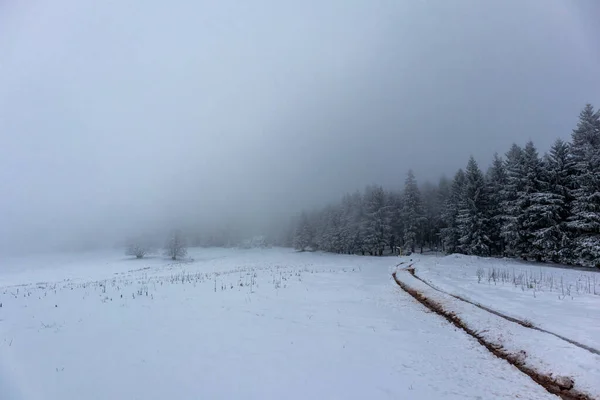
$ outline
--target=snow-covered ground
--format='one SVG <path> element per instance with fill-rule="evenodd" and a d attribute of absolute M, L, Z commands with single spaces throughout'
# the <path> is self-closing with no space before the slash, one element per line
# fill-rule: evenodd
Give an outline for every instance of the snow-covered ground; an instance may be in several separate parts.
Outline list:
<path fill-rule="evenodd" d="M 508 363 L 493 356 L 476 341 L 435 314 L 430 313 L 389 279 L 397 259 L 293 252 L 287 249 L 251 250 L 190 249 L 191 262 L 174 264 L 160 257 L 146 260 L 128 260 L 117 252 L 94 253 L 14 259 L 0 263 L 0 399 L 185 399 L 278 398 L 361 399 L 482 399 L 509 398 L 535 399 L 556 398 Z"/>
<path fill-rule="evenodd" d="M 493 347 L 502 351 L 506 357 L 514 360 L 529 371 L 533 371 L 552 380 L 565 389 L 572 389 L 578 393 L 584 394 L 591 398 L 600 398 L 600 356 L 548 333 L 526 327 L 433 288 L 424 282 L 418 279 L 405 269 L 399 269 L 394 278 L 406 287 L 418 293 L 436 305 L 436 311 L 441 307 L 447 314 L 460 318 L 461 324 Z"/>
<path fill-rule="evenodd" d="M 600 350 L 600 273 L 592 271 L 571 270 L 521 262 L 507 259 L 490 259 L 460 255 L 454 255 L 443 257 L 414 255 L 416 275 L 438 288 L 501 312 L 508 316 L 530 321 L 533 325 L 573 340 L 586 346 Z"/>

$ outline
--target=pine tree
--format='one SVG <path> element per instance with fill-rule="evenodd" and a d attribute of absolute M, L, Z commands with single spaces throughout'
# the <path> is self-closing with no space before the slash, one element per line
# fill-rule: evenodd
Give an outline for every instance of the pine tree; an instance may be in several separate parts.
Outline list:
<path fill-rule="evenodd" d="M 328 226 L 329 230 L 330 246 L 332 252 L 339 253 L 343 253 L 342 228 L 342 216 L 341 207 L 335 205 L 331 210 L 329 216 L 329 222 Z"/>
<path fill-rule="evenodd" d="M 486 188 L 488 195 L 488 212 L 490 220 L 489 223 L 489 235 L 491 243 L 491 253 L 500 255 L 504 253 L 504 241 L 502 235 L 502 229 L 504 213 L 502 205 L 503 199 L 502 193 L 508 182 L 508 178 L 503 159 L 495 152 L 492 164 L 488 170 L 486 176 Z"/>
<path fill-rule="evenodd" d="M 354 235 L 353 229 L 354 207 L 353 199 L 350 194 L 346 194 L 342 200 L 340 220 L 340 239 L 342 251 L 345 253 L 350 254 L 354 253 L 353 243 Z"/>
<path fill-rule="evenodd" d="M 378 255 L 382 255 L 387 244 L 387 240 L 391 231 L 389 208 L 387 204 L 383 188 L 379 186 L 373 186 L 367 188 L 365 192 L 365 218 L 363 222 L 364 242 L 366 250 L 371 254 Z"/>
<path fill-rule="evenodd" d="M 353 234 L 352 241 L 352 253 L 360 252 L 363 256 L 365 253 L 364 234 L 363 230 L 364 210 L 364 201 L 363 196 L 360 192 L 356 191 L 352 196 L 353 206 L 354 211 L 352 221 L 352 230 Z"/>
<path fill-rule="evenodd" d="M 454 253 L 460 251 L 459 243 L 458 218 L 460 203 L 465 182 L 465 175 L 463 170 L 461 168 L 455 175 L 450 188 L 449 194 L 444 206 L 442 213 L 442 219 L 445 226 L 441 231 L 441 235 L 444 246 L 447 253 Z"/>
<path fill-rule="evenodd" d="M 600 266 L 600 111 L 594 112 L 593 107 L 588 103 L 580 114 L 577 127 L 572 134 L 572 158 L 574 165 L 576 186 L 573 192 L 574 198 L 568 225 L 576 238 L 574 246 L 574 257 L 578 264 Z"/>
<path fill-rule="evenodd" d="M 519 194 L 523 189 L 523 178 L 524 174 L 523 159 L 523 149 L 514 143 L 510 150 L 506 153 L 505 168 L 507 176 L 507 183 L 501 193 L 502 222 L 501 233 L 505 248 L 505 255 L 512 256 L 520 255 L 521 249 L 521 230 L 519 218 L 521 214 L 521 210 L 518 201 Z"/>
<path fill-rule="evenodd" d="M 300 217 L 294 240 L 294 248 L 300 251 L 305 251 L 311 244 L 313 240 L 313 234 L 307 214 L 303 212 Z"/>
<path fill-rule="evenodd" d="M 526 145 L 523 151 L 522 164 L 523 168 L 522 183 L 522 187 L 517 196 L 517 206 L 519 210 L 519 214 L 517 217 L 520 234 L 520 239 L 518 249 L 518 255 L 525 259 L 532 257 L 541 262 L 542 253 L 536 249 L 534 242 L 538 240 L 536 232 L 544 228 L 553 217 L 547 214 L 552 207 L 552 200 L 548 194 L 544 190 L 542 176 L 542 171 L 541 162 L 536 148 L 531 140 Z"/>
<path fill-rule="evenodd" d="M 427 181 L 421 188 L 421 193 L 422 197 L 424 214 L 422 231 L 423 235 L 422 239 L 423 243 L 427 244 L 430 249 L 436 248 L 439 243 L 439 231 L 441 223 L 441 217 L 440 219 L 442 205 L 440 202 L 440 198 L 438 186 L 433 185 Z"/>
<path fill-rule="evenodd" d="M 420 192 L 418 187 L 417 182 L 412 170 L 409 170 L 405 182 L 403 208 L 402 216 L 404 221 L 404 235 L 403 237 L 405 249 L 414 252 L 418 242 L 422 240 L 421 235 L 423 216 L 423 211 Z"/>
<path fill-rule="evenodd" d="M 327 206 L 319 211 L 316 219 L 314 240 L 315 246 L 315 250 L 327 251 L 331 251 L 329 233 L 330 233 L 329 226 L 329 217 L 331 206 Z"/>
<path fill-rule="evenodd" d="M 460 206 L 457 221 L 457 228 L 459 235 L 459 247 L 464 253 L 482 256 L 490 256 L 491 242 L 489 235 L 488 200 L 486 190 L 484 177 L 475 160 L 472 156 L 467 165 L 465 172 L 465 181 L 460 200 Z"/>
<path fill-rule="evenodd" d="M 438 241 L 439 246 L 441 251 L 445 251 L 445 244 L 444 237 L 443 233 L 445 228 L 447 228 L 446 222 L 444 218 L 444 214 L 446 207 L 447 202 L 450 197 L 451 187 L 452 183 L 449 179 L 444 176 L 442 176 L 439 181 L 438 185 L 437 194 L 438 209 L 437 220 L 436 233 Z"/>
<path fill-rule="evenodd" d="M 318 221 L 319 221 L 316 236 L 316 242 L 318 249 L 329 252 L 338 253 L 342 251 L 341 230 L 341 217 L 340 208 L 336 205 L 330 205 L 321 211 Z"/>
<path fill-rule="evenodd" d="M 390 208 L 391 227 L 390 240 L 390 246 L 392 246 L 394 251 L 398 251 L 402 247 L 403 241 L 404 223 L 402 215 L 403 211 L 403 195 L 399 192 L 392 192 L 388 194 L 388 201 Z"/>
<path fill-rule="evenodd" d="M 573 178 L 574 172 L 568 144 L 558 138 L 553 145 L 549 153 L 544 158 L 542 165 L 543 192 L 538 194 L 539 199 L 537 203 L 540 216 L 540 225 L 534 233 L 535 238 L 534 245 L 534 256 L 538 259 L 550 260 L 555 262 L 572 263 L 572 247 L 571 240 L 566 223 L 569 216 L 572 198 Z"/>

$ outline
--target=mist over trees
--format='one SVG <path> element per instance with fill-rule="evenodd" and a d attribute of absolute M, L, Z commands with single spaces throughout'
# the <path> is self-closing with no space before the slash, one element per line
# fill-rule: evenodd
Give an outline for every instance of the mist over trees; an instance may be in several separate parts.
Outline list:
<path fill-rule="evenodd" d="M 547 153 L 542 155 L 531 140 L 523 145 L 513 144 L 503 155 L 495 153 L 489 167 L 484 171 L 472 156 L 451 178 L 443 177 L 435 184 L 427 182 L 420 184 L 412 169 L 398 179 L 399 190 L 391 190 L 378 185 L 369 185 L 364 190 L 345 194 L 339 201 L 317 209 L 306 210 L 293 217 L 291 223 L 279 223 L 264 229 L 246 229 L 235 222 L 198 229 L 194 226 L 170 232 L 164 248 L 165 255 L 175 260 L 187 256 L 186 246 L 262 248 L 272 246 L 293 247 L 300 251 L 315 251 L 378 256 L 386 254 L 434 251 L 482 256 L 512 257 L 530 260 L 600 267 L 600 112 L 588 104 L 581 112 L 570 141 L 556 140 Z M 126 253 L 141 259 L 151 251 L 147 241 L 133 240 L 128 243 Z"/>
<path fill-rule="evenodd" d="M 558 139 L 543 157 L 531 140 L 522 147 L 514 143 L 503 157 L 496 154 L 485 174 L 472 156 L 463 170 L 459 169 L 451 180 L 442 178 L 437 185 L 427 184 L 419 186 L 413 171 L 409 170 L 405 178 L 403 191 L 386 190 L 379 186 L 369 186 L 363 191 L 345 195 L 339 203 L 308 212 L 295 219 L 282 242 L 299 250 L 311 249 L 338 253 L 380 255 L 386 252 L 411 252 L 429 250 L 484 256 L 518 257 L 523 259 L 600 267 L 600 110 L 595 111 L 589 103 L 581 112 L 569 143 Z"/>

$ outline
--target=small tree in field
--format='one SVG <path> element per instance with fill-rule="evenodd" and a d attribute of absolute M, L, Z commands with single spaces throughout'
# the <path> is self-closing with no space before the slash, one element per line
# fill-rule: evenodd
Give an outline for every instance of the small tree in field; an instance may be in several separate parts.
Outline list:
<path fill-rule="evenodd" d="M 186 241 L 183 235 L 180 230 L 174 230 L 170 235 L 165 245 L 165 255 L 171 257 L 172 260 L 176 260 L 178 258 L 185 257 L 187 254 L 187 248 Z"/>
<path fill-rule="evenodd" d="M 131 240 L 126 249 L 126 255 L 130 256 L 134 256 L 139 259 L 141 259 L 152 251 L 151 246 L 142 242 L 143 241 Z"/>

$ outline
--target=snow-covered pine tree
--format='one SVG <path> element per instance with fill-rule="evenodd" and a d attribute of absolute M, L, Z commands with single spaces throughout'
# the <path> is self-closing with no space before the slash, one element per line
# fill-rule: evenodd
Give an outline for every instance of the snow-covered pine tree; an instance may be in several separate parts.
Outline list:
<path fill-rule="evenodd" d="M 398 250 L 402 247 L 403 241 L 403 236 L 404 228 L 402 216 L 403 208 L 403 197 L 402 193 L 398 192 L 390 192 L 388 195 L 388 203 L 390 207 L 391 228 L 390 239 L 390 245 L 394 251 Z"/>
<path fill-rule="evenodd" d="M 558 138 L 553 145 L 550 151 L 544 158 L 541 164 L 542 170 L 542 191 L 535 196 L 532 207 L 537 208 L 539 215 L 538 227 L 534 232 L 533 255 L 536 259 L 550 260 L 554 262 L 572 263 L 572 244 L 566 224 L 570 213 L 570 204 L 572 200 L 573 177 L 574 172 L 568 144 Z"/>
<path fill-rule="evenodd" d="M 517 206 L 520 211 L 517 217 L 520 234 L 520 239 L 518 247 L 518 255 L 525 259 L 532 258 L 541 261 L 543 254 L 543 250 L 537 250 L 533 243 L 538 241 L 540 235 L 535 233 L 539 230 L 543 228 L 554 218 L 547 213 L 552 213 L 552 200 L 550 194 L 546 192 L 543 186 L 542 171 L 541 161 L 536 148 L 532 141 L 529 141 L 523 150 L 522 163 L 523 169 L 522 186 L 517 196 Z"/>
<path fill-rule="evenodd" d="M 465 175 L 463 170 L 459 169 L 455 175 L 451 185 L 449 193 L 442 212 L 442 219 L 445 225 L 440 232 L 443 244 L 446 252 L 451 253 L 459 252 L 459 235 L 457 225 L 457 220 L 463 189 L 465 182 Z"/>
<path fill-rule="evenodd" d="M 316 249 L 323 251 L 331 251 L 331 247 L 330 242 L 331 242 L 329 225 L 330 221 L 331 206 L 328 206 L 318 212 L 317 224 L 315 226 L 315 239 Z"/>
<path fill-rule="evenodd" d="M 364 206 L 363 195 L 357 190 L 352 196 L 353 207 L 352 228 L 352 253 L 361 252 L 363 256 L 365 251 L 364 238 L 363 228 L 364 212 Z"/>
<path fill-rule="evenodd" d="M 573 131 L 571 151 L 574 164 L 576 188 L 573 192 L 574 198 L 568 225 L 575 237 L 574 250 L 575 263 L 592 266 L 600 266 L 600 110 L 595 112 L 590 104 L 587 104 L 580 114 L 577 128 Z"/>
<path fill-rule="evenodd" d="M 306 212 L 302 212 L 302 213 L 299 219 L 294 240 L 294 248 L 300 251 L 305 251 L 311 244 L 313 240 L 313 233 L 308 216 L 307 216 Z"/>
<path fill-rule="evenodd" d="M 463 253 L 482 256 L 490 256 L 491 242 L 489 234 L 488 199 L 484 177 L 475 160 L 471 155 L 465 171 L 465 181 L 461 197 L 459 211 L 457 219 L 457 228 L 459 235 L 459 247 Z"/>
<path fill-rule="evenodd" d="M 333 239 L 332 234 L 333 230 L 331 226 L 332 220 L 333 207 L 334 206 L 330 205 L 319 211 L 318 221 L 315 232 L 315 241 L 317 249 L 323 251 L 332 252 L 332 243 Z"/>
<path fill-rule="evenodd" d="M 441 206 L 438 186 L 427 182 L 421 186 L 421 195 L 423 203 L 424 216 L 423 221 L 423 242 L 431 249 L 438 248 L 439 242 L 440 217 L 441 211 Z"/>
<path fill-rule="evenodd" d="M 390 245 L 390 238 L 392 234 L 392 208 L 389 202 L 388 194 L 380 186 L 380 193 L 378 190 L 377 199 L 377 204 L 381 204 L 381 207 L 377 210 L 376 218 L 379 242 L 378 245 L 378 253 L 381 257 L 386 247 Z M 382 197 L 383 201 L 380 200 Z"/>
<path fill-rule="evenodd" d="M 328 226 L 329 232 L 329 245 L 332 252 L 339 253 L 343 253 L 342 230 L 342 215 L 341 208 L 338 204 L 332 207 L 329 216 L 329 222 Z"/>
<path fill-rule="evenodd" d="M 501 234 L 504 214 L 502 204 L 503 199 L 502 194 L 506 187 L 508 179 L 503 159 L 495 152 L 492 164 L 486 173 L 486 185 L 488 196 L 488 212 L 490 220 L 489 223 L 489 235 L 491 242 L 491 253 L 500 255 L 504 253 L 504 241 Z"/>
<path fill-rule="evenodd" d="M 370 186 L 365 191 L 365 211 L 363 225 L 365 248 L 371 255 L 382 255 L 387 244 L 387 240 L 391 231 L 389 208 L 386 201 L 385 193 L 382 187 L 378 186 Z"/>
<path fill-rule="evenodd" d="M 449 179 L 444 176 L 442 176 L 439 181 L 438 185 L 437 194 L 438 199 L 437 199 L 439 208 L 437 217 L 438 223 L 436 228 L 437 232 L 436 232 L 440 249 L 441 251 L 445 251 L 445 244 L 443 234 L 443 230 L 447 227 L 446 222 L 444 219 L 444 214 L 446 207 L 447 202 L 450 196 L 450 192 L 452 183 Z"/>
<path fill-rule="evenodd" d="M 523 149 L 514 143 L 506 154 L 505 164 L 505 168 L 507 176 L 507 182 L 504 188 L 501 192 L 501 206 L 503 214 L 501 218 L 502 222 L 501 233 L 505 247 L 505 255 L 512 256 L 516 256 L 520 255 L 521 249 L 521 230 L 519 218 L 521 214 L 521 210 L 519 206 L 518 199 L 519 194 L 523 189 L 524 172 L 523 161 Z"/>
<path fill-rule="evenodd" d="M 373 188 L 373 186 L 368 186 L 364 189 L 363 200 L 363 211 L 360 228 L 361 230 L 361 236 L 363 239 L 363 245 L 361 250 L 364 252 L 368 252 L 370 255 L 374 255 L 374 250 L 377 241 L 374 224 L 371 220 L 375 217 L 371 215 L 371 206 L 370 206 Z"/>
<path fill-rule="evenodd" d="M 345 194 L 342 200 L 340 215 L 340 242 L 341 248 L 344 253 L 351 254 L 354 252 L 353 245 L 353 217 L 354 211 L 352 197 L 350 194 Z"/>
<path fill-rule="evenodd" d="M 417 245 L 422 239 L 422 234 L 423 210 L 420 192 L 413 171 L 409 169 L 405 183 L 404 192 L 403 211 L 402 216 L 404 223 L 404 233 L 403 237 L 405 250 L 408 251 L 414 252 Z"/>
<path fill-rule="evenodd" d="M 547 156 L 543 161 L 539 159 L 537 152 L 531 141 L 524 149 L 524 163 L 526 174 L 524 189 L 520 198 L 522 202 L 522 236 L 526 241 L 522 255 L 527 258 L 532 258 L 538 261 L 553 259 L 552 254 L 557 252 L 556 243 L 560 238 L 558 228 L 561 221 L 560 210 L 563 203 L 562 196 L 552 191 L 550 182 L 551 178 L 550 167 Z"/>

